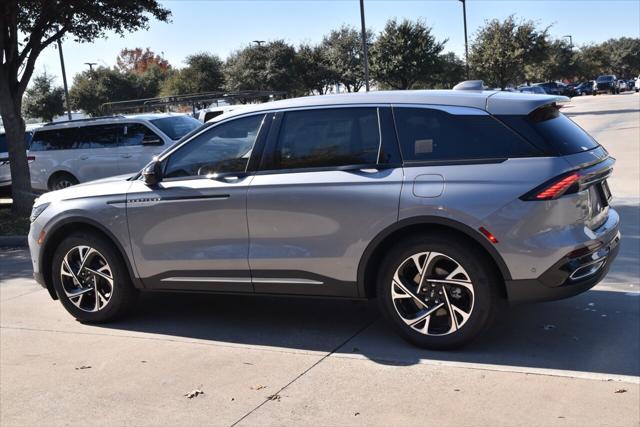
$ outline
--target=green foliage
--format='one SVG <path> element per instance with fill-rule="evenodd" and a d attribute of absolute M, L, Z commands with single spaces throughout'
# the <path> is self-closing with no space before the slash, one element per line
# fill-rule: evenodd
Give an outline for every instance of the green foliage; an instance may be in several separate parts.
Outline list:
<path fill-rule="evenodd" d="M 70 98 L 73 108 L 82 110 L 91 115 L 101 115 L 101 107 L 103 103 L 134 99 L 138 98 L 139 93 L 138 80 L 133 74 L 126 74 L 110 68 L 104 67 L 100 67 L 91 71 L 88 70 L 76 75 L 74 78 L 73 85 L 70 91 Z"/>
<path fill-rule="evenodd" d="M 572 47 L 565 40 L 556 40 L 549 43 L 543 58 L 537 61 L 531 61 L 525 65 L 526 74 L 530 82 L 535 81 L 539 82 L 561 80 L 565 78 L 571 79 L 579 73 L 579 69 L 578 58 Z"/>
<path fill-rule="evenodd" d="M 371 69 L 372 77 L 385 86 L 395 89 L 411 89 L 417 82 L 433 80 L 439 70 L 439 57 L 447 40 L 438 43 L 431 33 L 431 28 L 421 21 L 413 22 L 406 20 L 399 22 L 393 19 L 387 22 L 384 29 L 379 35 L 371 50 Z"/>
<path fill-rule="evenodd" d="M 341 28 L 331 31 L 329 35 L 325 36 L 320 46 L 324 51 L 331 70 L 335 77 L 335 83 L 343 84 L 348 92 L 356 92 L 364 86 L 364 69 L 363 58 L 364 54 L 362 44 L 361 32 L 351 27 L 343 26 Z M 371 31 L 367 31 L 367 44 L 372 45 L 373 35 Z"/>
<path fill-rule="evenodd" d="M 482 79 L 489 85 L 505 88 L 510 84 L 517 84 L 527 79 L 526 66 L 543 60 L 549 44 L 548 28 L 538 29 L 534 23 L 530 21 L 517 22 L 514 17 L 510 16 L 502 22 L 496 19 L 486 22 L 484 27 L 478 30 L 471 44 L 469 59 L 470 65 L 476 77 Z"/>
<path fill-rule="evenodd" d="M 227 88 L 232 91 L 249 90 L 266 90 L 294 92 L 299 88 L 299 81 L 296 75 L 296 52 L 294 47 L 281 40 L 276 40 L 260 46 L 249 46 L 232 53 L 229 57 L 226 64 L 226 72 Z"/>
<path fill-rule="evenodd" d="M 332 69 L 327 56 L 321 46 L 312 46 L 304 44 L 299 47 L 296 54 L 295 65 L 296 75 L 299 81 L 301 91 L 305 94 L 313 93 L 324 94 L 336 80 L 336 75 Z"/>
<path fill-rule="evenodd" d="M 55 117 L 64 113 L 64 91 L 62 87 L 54 87 L 53 84 L 54 77 L 47 75 L 45 71 L 43 74 L 36 76 L 33 80 L 32 86 L 26 90 L 23 105 L 24 115 L 31 118 L 40 118 L 44 121 L 49 122 Z"/>
<path fill-rule="evenodd" d="M 193 93 L 217 91 L 223 90 L 225 80 L 223 72 L 223 63 L 218 56 L 202 52 L 188 56 L 185 61 L 187 66 L 172 73 L 162 85 L 160 93 L 161 96 L 190 94 Z"/>

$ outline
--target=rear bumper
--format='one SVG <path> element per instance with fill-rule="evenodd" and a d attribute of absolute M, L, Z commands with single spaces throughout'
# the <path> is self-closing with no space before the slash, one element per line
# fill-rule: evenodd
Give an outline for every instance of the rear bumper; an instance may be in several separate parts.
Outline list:
<path fill-rule="evenodd" d="M 574 258 L 564 257 L 536 279 L 516 280 L 505 281 L 509 302 L 514 303 L 536 302 L 556 300 L 571 297 L 591 289 L 605 277 L 619 250 L 620 232 L 617 231 L 612 239 L 591 252 Z"/>

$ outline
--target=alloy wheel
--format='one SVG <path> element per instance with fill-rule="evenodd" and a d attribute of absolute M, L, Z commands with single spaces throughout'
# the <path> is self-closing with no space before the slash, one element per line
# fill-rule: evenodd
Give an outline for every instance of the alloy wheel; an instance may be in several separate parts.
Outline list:
<path fill-rule="evenodd" d="M 463 327 L 470 317 L 474 307 L 474 288 L 469 275 L 459 263 L 447 255 L 437 252 L 421 252 L 413 255 L 403 261 L 394 273 L 391 289 L 391 295 L 394 307 L 397 313 L 404 322 L 414 330 L 425 335 L 448 335 Z"/>
<path fill-rule="evenodd" d="M 114 282 L 112 270 L 104 256 L 95 249 L 89 246 L 75 246 L 66 253 L 60 266 L 60 277 L 63 289 L 70 302 L 81 310 L 88 312 L 96 312 L 105 308 L 113 296 Z"/>

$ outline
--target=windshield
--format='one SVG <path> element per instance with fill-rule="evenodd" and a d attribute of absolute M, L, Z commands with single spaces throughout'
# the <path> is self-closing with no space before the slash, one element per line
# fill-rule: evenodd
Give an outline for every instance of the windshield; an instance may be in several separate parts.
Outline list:
<path fill-rule="evenodd" d="M 605 75 L 607 76 L 601 76 L 597 78 L 597 82 L 608 82 L 613 80 L 613 76 L 609 75 Z"/>
<path fill-rule="evenodd" d="M 189 116 L 174 116 L 151 120 L 151 123 L 157 127 L 172 140 L 178 140 L 188 133 L 202 125 L 202 122 Z"/>

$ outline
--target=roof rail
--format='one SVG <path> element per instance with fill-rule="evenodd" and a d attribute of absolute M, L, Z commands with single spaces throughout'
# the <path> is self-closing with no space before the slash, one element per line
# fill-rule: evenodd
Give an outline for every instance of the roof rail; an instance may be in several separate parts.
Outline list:
<path fill-rule="evenodd" d="M 484 89 L 484 84 L 483 80 L 468 80 L 459 83 L 453 87 L 453 90 L 476 90 L 480 91 Z"/>
<path fill-rule="evenodd" d="M 111 115 L 109 116 L 101 116 L 88 118 L 76 119 L 53 122 L 45 123 L 43 127 L 62 124 L 67 123 L 74 123 L 91 121 L 98 120 L 104 120 L 118 118 L 125 118 L 125 116 L 123 115 Z"/>

